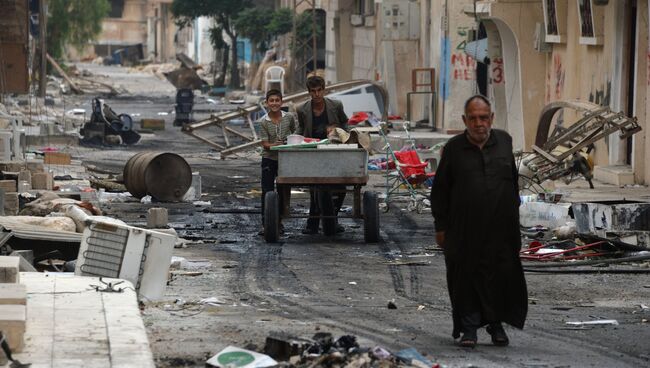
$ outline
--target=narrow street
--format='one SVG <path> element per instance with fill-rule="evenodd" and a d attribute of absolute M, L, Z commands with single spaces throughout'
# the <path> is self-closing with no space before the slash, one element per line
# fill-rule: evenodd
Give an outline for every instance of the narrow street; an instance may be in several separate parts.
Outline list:
<path fill-rule="evenodd" d="M 170 151 L 182 155 L 194 170 L 201 173 L 205 204 L 176 203 L 111 203 L 103 206 L 106 215 L 118 218 L 136 226 L 145 224 L 144 214 L 149 207 L 167 207 L 171 225 L 181 237 L 189 240 L 185 248 L 174 249 L 174 256 L 183 257 L 191 264 L 186 269 L 174 271 L 163 301 L 146 304 L 142 314 L 157 365 L 161 367 L 203 367 L 208 358 L 229 345 L 263 351 L 267 336 L 310 338 L 317 332 L 331 332 L 334 336 L 355 335 L 363 348 L 381 346 L 391 351 L 413 347 L 444 367 L 641 367 L 650 364 L 646 341 L 650 340 L 649 318 L 650 280 L 644 274 L 558 274 L 526 273 L 529 297 L 529 314 L 525 330 L 506 329 L 512 340 L 508 348 L 493 347 L 485 330 L 479 331 L 479 346 L 473 350 L 458 348 L 451 337 L 451 311 L 446 287 L 444 259 L 439 249 L 435 247 L 430 213 L 407 212 L 404 203 L 398 203 L 381 216 L 381 243 L 366 245 L 363 241 L 363 223 L 356 220 L 342 219 L 347 231 L 333 238 L 300 234 L 304 219 L 294 219 L 285 223 L 287 231 L 279 244 L 266 244 L 260 236 L 259 157 L 253 152 L 222 160 L 206 146 L 181 132 L 171 124 L 172 117 L 165 116 L 167 128 L 131 147 L 103 148 L 69 147 L 76 159 L 119 173 L 129 157 L 140 150 Z M 154 115 L 172 108 L 173 98 L 158 92 L 147 93 L 158 83 L 153 76 L 129 74 L 126 79 L 142 88 L 131 95 L 105 100 L 115 111 Z M 596 191 L 602 195 L 631 197 L 647 194 L 646 189 L 625 191 L 598 183 Z M 575 327 L 567 325 L 566 321 L 585 321 L 595 319 L 616 319 L 619 325 Z M 292 196 L 293 211 L 308 210 L 308 195 Z M 382 191 L 382 176 L 374 173 L 366 190 Z M 210 305 L 198 303 L 205 298 L 215 298 Z M 111 73 L 117 69 L 107 67 L 101 73 Z M 118 74 L 110 76 L 119 84 Z M 397 308 L 387 308 L 391 300 Z"/>

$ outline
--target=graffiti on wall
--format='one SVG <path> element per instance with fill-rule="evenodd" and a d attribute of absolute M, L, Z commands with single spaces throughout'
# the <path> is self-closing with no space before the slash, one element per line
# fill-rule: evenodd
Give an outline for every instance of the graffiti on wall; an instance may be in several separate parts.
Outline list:
<path fill-rule="evenodd" d="M 589 101 L 598 105 L 605 106 L 609 106 L 610 102 L 611 90 L 611 81 L 607 81 L 605 85 L 595 91 L 590 92 Z"/>
<path fill-rule="evenodd" d="M 456 47 L 456 50 L 460 50 L 464 51 L 467 43 L 467 41 L 466 41 L 469 28 L 470 27 L 464 26 L 460 26 L 458 27 L 457 28 L 457 33 L 460 37 L 461 35 L 461 40 Z"/>
<path fill-rule="evenodd" d="M 465 80 L 467 81 L 476 79 L 476 75 L 475 72 L 477 63 L 475 59 L 468 55 L 463 52 L 459 53 L 452 53 L 451 58 L 452 69 L 453 69 L 452 75 L 454 80 Z"/>
<path fill-rule="evenodd" d="M 451 43 L 449 38 L 444 38 L 441 43 L 441 65 L 443 70 L 441 71 L 439 81 L 439 90 L 444 101 L 449 98 L 450 91 L 449 84 L 450 82 L 451 68 L 448 61 L 450 57 L 450 53 Z"/>
<path fill-rule="evenodd" d="M 505 82 L 504 66 L 502 57 L 495 57 L 491 63 L 491 82 L 494 84 L 501 84 Z"/>

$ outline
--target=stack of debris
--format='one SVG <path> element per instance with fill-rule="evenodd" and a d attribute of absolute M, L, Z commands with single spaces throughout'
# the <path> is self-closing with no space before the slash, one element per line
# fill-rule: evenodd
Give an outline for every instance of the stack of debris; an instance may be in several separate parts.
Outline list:
<path fill-rule="evenodd" d="M 524 201 L 520 209 L 520 220 L 522 227 L 523 247 L 520 253 L 525 269 L 530 271 L 568 273 L 574 272 L 621 273 L 650 273 L 647 263 L 650 257 L 650 202 L 616 201 L 572 203 L 561 202 L 562 197 L 561 193 L 543 193 L 539 195 L 523 197 Z M 620 265 L 616 268 L 608 266 L 615 264 Z"/>
<path fill-rule="evenodd" d="M 335 340 L 331 333 L 318 332 L 311 339 L 286 337 L 281 334 L 267 337 L 263 354 L 248 350 L 230 346 L 221 351 L 206 362 L 206 366 L 217 367 L 229 366 L 236 358 L 240 363 L 243 359 L 251 363 L 250 367 L 268 367 L 272 366 L 287 367 L 376 367 L 401 367 L 440 368 L 439 364 L 434 363 L 413 348 L 406 349 L 393 353 L 382 347 L 366 348 L 360 347 L 355 336 L 351 335 L 344 335 Z"/>

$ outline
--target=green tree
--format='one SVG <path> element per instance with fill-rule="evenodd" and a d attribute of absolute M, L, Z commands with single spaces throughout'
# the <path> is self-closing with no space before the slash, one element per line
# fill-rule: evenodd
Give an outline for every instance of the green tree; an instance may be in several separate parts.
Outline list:
<path fill-rule="evenodd" d="M 47 48 L 50 55 L 55 58 L 60 58 L 66 45 L 71 45 L 80 50 L 99 35 L 102 29 L 102 19 L 107 16 L 110 9 L 110 4 L 108 0 L 49 0 L 48 5 L 49 10 L 47 22 Z"/>
<path fill-rule="evenodd" d="M 212 17 L 230 39 L 231 51 L 231 69 L 230 87 L 235 88 L 239 88 L 240 84 L 239 71 L 237 65 L 238 58 L 237 47 L 237 42 L 238 34 L 233 23 L 233 21 L 240 12 L 251 6 L 251 0 L 173 0 L 171 10 L 176 20 L 176 23 L 181 27 L 190 25 L 193 19 L 203 16 Z"/>

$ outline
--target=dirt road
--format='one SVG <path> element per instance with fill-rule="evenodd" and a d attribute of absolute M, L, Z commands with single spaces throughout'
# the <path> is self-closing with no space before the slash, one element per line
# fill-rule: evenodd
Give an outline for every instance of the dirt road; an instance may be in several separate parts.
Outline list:
<path fill-rule="evenodd" d="M 256 232 L 261 228 L 259 210 L 259 157 L 253 153 L 219 161 L 206 145 L 179 132 L 171 123 L 173 116 L 164 116 L 167 121 L 166 131 L 147 136 L 136 146 L 104 149 L 72 148 L 72 153 L 87 162 L 119 172 L 128 158 L 138 150 L 162 150 L 180 153 L 202 177 L 205 205 L 156 203 L 147 205 L 137 202 L 108 204 L 103 208 L 107 214 L 137 225 L 145 224 L 144 214 L 149 207 L 169 208 L 171 226 L 190 242 L 186 248 L 175 249 L 174 254 L 189 261 L 188 268 L 177 271 L 169 284 L 164 302 L 146 303 L 143 315 L 154 354 L 160 367 L 203 367 L 206 359 L 229 345 L 262 349 L 266 336 L 279 333 L 300 337 L 310 337 L 317 332 L 355 335 L 364 347 L 382 346 L 392 351 L 412 347 L 428 355 L 431 360 L 449 367 L 638 367 L 650 365 L 650 322 L 650 294 L 650 279 L 645 275 L 606 274 L 526 274 L 529 293 L 529 316 L 524 331 L 507 328 L 512 344 L 506 348 L 493 347 L 485 330 L 479 331 L 479 347 L 470 351 L 457 347 L 451 337 L 451 314 L 445 281 L 444 259 L 434 246 L 430 213 L 417 214 L 396 206 L 381 218 L 381 243 L 372 245 L 364 244 L 362 222 L 344 218 L 345 232 L 333 238 L 301 235 L 302 220 L 286 221 L 287 233 L 279 244 L 265 244 Z M 158 111 L 171 111 L 174 94 L 157 93 L 151 96 L 141 90 L 106 102 L 119 112 L 140 112 L 142 117 L 159 117 Z M 617 319 L 618 325 L 578 328 L 567 325 L 566 321 L 586 321 L 598 319 Z M 131 86 L 156 85 L 145 75 L 127 75 Z M 306 210 L 308 203 L 304 196 L 293 196 L 294 210 Z M 197 303 L 204 298 L 215 298 L 210 305 Z M 381 187 L 370 186 L 364 189 L 381 191 Z M 106 68 L 101 72 L 108 74 L 117 69 Z M 387 308 L 391 300 L 397 309 Z"/>

